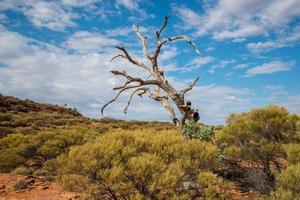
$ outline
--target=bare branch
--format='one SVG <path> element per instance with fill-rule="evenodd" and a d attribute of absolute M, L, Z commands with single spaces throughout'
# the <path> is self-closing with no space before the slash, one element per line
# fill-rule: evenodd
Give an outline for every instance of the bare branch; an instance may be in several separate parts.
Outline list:
<path fill-rule="evenodd" d="M 122 71 L 122 72 L 114 70 L 112 70 L 111 73 L 113 73 L 115 75 L 119 75 L 124 77 L 128 80 L 128 84 L 133 82 L 137 82 L 141 84 L 142 85 L 154 85 L 161 86 L 162 82 L 158 80 L 144 80 L 140 78 L 136 77 L 133 77 L 127 74 L 126 71 Z"/>
<path fill-rule="evenodd" d="M 131 101 L 133 97 L 137 92 L 141 91 L 141 93 L 137 94 L 141 97 L 143 97 L 141 96 L 147 92 L 147 88 L 149 91 L 149 88 L 142 87 L 144 88 L 139 88 L 133 91 L 129 98 L 128 102 L 125 108 L 124 109 L 124 113 L 127 114 L 128 107 L 130 106 Z"/>
<path fill-rule="evenodd" d="M 188 92 L 191 90 L 192 90 L 192 89 L 196 84 L 198 81 L 199 79 L 200 81 L 200 77 L 197 77 L 192 83 L 190 86 L 183 90 L 181 90 L 180 95 L 182 96 L 186 95 L 184 94 Z"/>
<path fill-rule="evenodd" d="M 123 55 L 119 54 L 119 55 L 113 57 L 113 59 L 112 57 L 110 61 L 112 62 L 113 60 L 119 57 L 127 58 Z"/>
<path fill-rule="evenodd" d="M 141 41 L 143 46 L 143 50 L 145 57 L 146 57 L 150 59 L 150 57 L 148 53 L 147 44 L 147 37 L 143 36 L 140 32 L 139 30 L 139 26 L 137 25 L 135 25 L 136 29 L 136 33 L 138 37 L 139 37 Z"/>
<path fill-rule="evenodd" d="M 165 16 L 163 24 L 158 32 L 157 30 L 156 33 L 158 43 L 160 43 L 160 36 L 162 32 L 166 26 L 168 22 L 169 16 L 167 16 L 169 15 Z"/>
<path fill-rule="evenodd" d="M 183 40 L 190 44 L 198 55 L 202 56 L 202 54 L 199 49 L 194 42 L 191 41 L 188 37 L 184 35 L 179 35 L 181 36 L 177 36 L 169 38 L 168 38 L 161 43 L 161 45 L 162 45 L 168 42 L 171 42 L 179 40 Z"/>
<path fill-rule="evenodd" d="M 115 58 L 119 57 L 122 57 L 126 59 L 135 65 L 136 65 L 145 69 L 149 71 L 150 71 L 148 67 L 142 62 L 136 60 L 132 58 L 125 48 L 122 46 L 118 46 L 114 48 L 121 50 L 125 55 L 121 55 L 121 54 L 116 56 L 111 59 L 112 62 Z"/>
<path fill-rule="evenodd" d="M 140 87 L 142 85 L 136 85 L 134 86 L 128 86 L 121 89 L 115 96 L 115 97 L 105 104 L 103 106 L 101 109 L 101 114 L 103 115 L 104 110 L 107 106 L 116 101 L 123 92 L 129 89 Z"/>

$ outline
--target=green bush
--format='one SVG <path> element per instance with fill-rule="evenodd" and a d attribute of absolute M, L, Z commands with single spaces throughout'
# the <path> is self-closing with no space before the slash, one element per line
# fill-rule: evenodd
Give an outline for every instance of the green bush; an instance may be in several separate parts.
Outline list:
<path fill-rule="evenodd" d="M 271 169 L 271 164 L 276 165 L 279 171 L 280 168 L 276 158 L 280 157 L 284 157 L 285 153 L 282 145 L 293 140 L 297 134 L 297 124 L 299 120 L 298 116 L 289 114 L 287 110 L 281 107 L 271 105 L 260 109 L 254 109 L 247 113 L 230 115 L 226 122 L 229 124 L 216 134 L 215 140 L 219 147 L 222 147 L 225 157 L 232 160 L 242 160 L 252 162 L 257 164 L 263 166 L 265 172 L 271 180 L 275 174 Z"/>
<path fill-rule="evenodd" d="M 11 121 L 13 119 L 13 115 L 10 113 L 0 113 L 0 122 L 3 121 Z"/>
<path fill-rule="evenodd" d="M 150 130 L 137 131 L 133 132 L 120 130 L 109 134 L 103 134 L 95 140 L 80 146 L 76 146 L 72 147 L 67 155 L 61 155 L 58 159 L 58 171 L 61 176 L 69 174 L 75 174 L 84 176 L 97 185 L 97 194 L 100 199 L 113 198 L 114 195 L 119 198 L 124 197 L 131 199 L 135 199 L 139 197 L 142 199 L 154 198 L 159 199 L 180 199 L 189 194 L 187 193 L 178 195 L 176 191 L 176 186 L 185 173 L 197 174 L 202 170 L 215 169 L 217 162 L 218 150 L 213 144 L 195 139 L 188 140 L 184 140 L 178 132 L 165 131 L 156 133 Z"/>
<path fill-rule="evenodd" d="M 196 123 L 189 123 L 191 124 L 186 124 L 182 129 L 182 133 L 185 138 L 192 139 L 198 139 L 207 141 L 211 141 L 214 135 L 214 132 L 213 127 L 207 126 L 203 126 Z"/>
<path fill-rule="evenodd" d="M 11 128 L 7 127 L 0 127 L 0 138 L 6 137 L 8 135 L 13 133 L 15 131 Z"/>
<path fill-rule="evenodd" d="M 275 192 L 272 193 L 272 199 L 277 200 L 296 200 L 300 199 L 300 165 L 299 163 L 297 164 L 288 166 L 288 167 L 279 174 L 276 178 L 276 188 Z"/>
<path fill-rule="evenodd" d="M 65 189 L 69 191 L 76 192 L 83 192 L 89 189 L 91 186 L 89 179 L 87 177 L 75 174 L 66 174 L 68 175 L 63 175 L 59 177 L 58 181 L 61 186 Z"/>
<path fill-rule="evenodd" d="M 226 182 L 220 178 L 219 178 L 214 174 L 210 172 L 202 172 L 198 174 L 198 183 L 201 185 L 203 193 L 203 199 L 208 200 L 228 200 L 233 199 L 234 196 L 232 192 L 233 188 L 233 184 Z"/>
<path fill-rule="evenodd" d="M 14 190 L 18 191 L 21 190 L 28 188 L 28 183 L 26 181 L 22 180 L 19 181 L 13 186 Z"/>
<path fill-rule="evenodd" d="M 22 167 L 17 167 L 12 173 L 20 175 L 31 175 L 34 171 L 32 168 Z"/>
<path fill-rule="evenodd" d="M 287 154 L 287 157 L 289 164 L 293 164 L 300 163 L 300 144 L 298 143 L 299 144 L 291 143 L 293 144 L 288 144 L 283 146 L 284 149 Z"/>
<path fill-rule="evenodd" d="M 77 128 L 72 130 L 58 132 L 56 131 L 42 131 L 34 135 L 12 134 L 6 137 L 0 139 L 0 172 L 7 172 L 22 164 L 26 164 L 26 161 L 37 156 L 41 156 L 45 159 L 49 159 L 54 158 L 59 155 L 66 152 L 70 146 L 82 144 L 94 138 L 100 134 L 95 129 L 81 128 Z"/>

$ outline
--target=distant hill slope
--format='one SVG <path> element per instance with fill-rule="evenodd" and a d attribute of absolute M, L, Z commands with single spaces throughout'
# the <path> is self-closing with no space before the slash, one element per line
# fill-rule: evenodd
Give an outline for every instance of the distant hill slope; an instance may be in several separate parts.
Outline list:
<path fill-rule="evenodd" d="M 123 129 L 137 129 L 141 128 L 154 127 L 157 129 L 172 129 L 176 128 L 172 124 L 167 122 L 147 121 L 127 121 L 108 118 L 98 119 L 93 119 L 82 116 L 76 109 L 71 108 L 67 108 L 57 105 L 38 103 L 31 100 L 22 100 L 18 98 L 10 96 L 5 96 L 0 94 L 0 138 L 4 137 L 10 134 L 14 133 L 31 134 L 36 133 L 41 130 L 69 129 L 76 126 L 94 127 L 116 129 L 120 128 Z"/>
<path fill-rule="evenodd" d="M 0 112 L 2 113 L 7 112 L 18 113 L 39 112 L 57 113 L 75 116 L 82 116 L 76 109 L 66 108 L 56 105 L 48 104 L 38 103 L 28 99 L 24 100 L 22 100 L 18 98 L 10 96 L 4 96 L 0 94 Z"/>

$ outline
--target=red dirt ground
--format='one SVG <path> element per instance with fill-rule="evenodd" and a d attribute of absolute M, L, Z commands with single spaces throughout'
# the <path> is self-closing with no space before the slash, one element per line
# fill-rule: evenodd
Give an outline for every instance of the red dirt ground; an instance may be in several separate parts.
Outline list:
<path fill-rule="evenodd" d="M 28 177 L 10 174 L 0 174 L 0 200 L 73 200 L 78 199 L 79 196 L 77 194 L 65 191 L 60 187 L 54 183 L 48 182 L 42 182 L 36 177 Z M 14 185 L 21 180 L 30 181 L 29 188 L 18 191 L 14 191 Z"/>

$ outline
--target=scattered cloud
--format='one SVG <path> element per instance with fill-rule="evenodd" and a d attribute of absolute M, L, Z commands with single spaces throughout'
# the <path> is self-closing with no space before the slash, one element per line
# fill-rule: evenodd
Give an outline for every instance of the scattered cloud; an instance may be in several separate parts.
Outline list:
<path fill-rule="evenodd" d="M 99 33 L 95 33 L 84 31 L 79 31 L 70 36 L 63 46 L 67 47 L 69 49 L 81 52 L 96 52 L 101 50 L 103 51 L 105 47 L 109 47 L 114 46 L 121 43 L 117 40 L 112 38 L 108 38 L 108 37 Z"/>
<path fill-rule="evenodd" d="M 65 31 L 67 28 L 77 26 L 76 19 L 84 17 L 86 18 L 90 18 L 93 16 L 100 16 L 101 20 L 106 18 L 106 14 L 110 16 L 113 15 L 119 15 L 121 11 L 120 12 L 119 5 L 131 11 L 134 15 L 130 16 L 133 17 L 137 14 L 134 18 L 144 19 L 148 17 L 154 17 L 151 15 L 146 13 L 145 10 L 141 9 L 139 5 L 140 1 L 126 0 L 105 1 L 99 0 L 60 0 L 56 1 L 34 0 L 18 1 L 20 0 L 12 1 L 8 0 L 4 0 L 0 2 L 0 10 L 11 10 L 23 13 L 34 26 L 41 28 L 47 28 L 53 31 Z M 88 13 L 84 13 L 77 10 L 80 8 Z"/>
<path fill-rule="evenodd" d="M 257 75 L 262 74 L 271 74 L 276 72 L 280 72 L 287 71 L 291 70 L 295 63 L 294 61 L 285 62 L 279 61 L 271 61 L 273 62 L 265 63 L 263 64 L 249 69 L 246 71 L 246 75 L 244 76 L 248 77 Z"/>
<path fill-rule="evenodd" d="M 241 63 L 243 64 L 239 64 L 233 67 L 233 69 L 241 69 L 248 68 L 250 64 L 248 63 Z"/>
<path fill-rule="evenodd" d="M 294 46 L 300 42 L 300 25 L 298 25 L 290 32 L 285 32 L 285 33 L 280 35 L 276 40 L 272 40 L 264 42 L 251 43 L 247 44 L 247 48 L 254 53 L 259 53 L 271 51 L 271 50 L 280 48 L 288 46 Z"/>
<path fill-rule="evenodd" d="M 242 1 L 236 0 L 220 0 L 216 2 L 211 0 L 211 4 L 206 4 L 205 12 L 201 14 L 187 7 L 183 6 L 174 5 L 173 9 L 177 14 L 177 16 L 181 19 L 182 23 L 181 27 L 186 30 L 193 30 L 195 36 L 197 37 L 211 34 L 213 39 L 218 40 L 222 40 L 229 39 L 238 42 L 245 41 L 246 37 L 250 37 L 262 35 L 268 35 L 270 31 L 275 31 L 284 26 L 292 22 L 295 17 L 300 17 L 300 1 L 296 0 L 289 0 L 285 1 L 277 0 L 272 1 L 266 0 L 246 0 Z"/>

